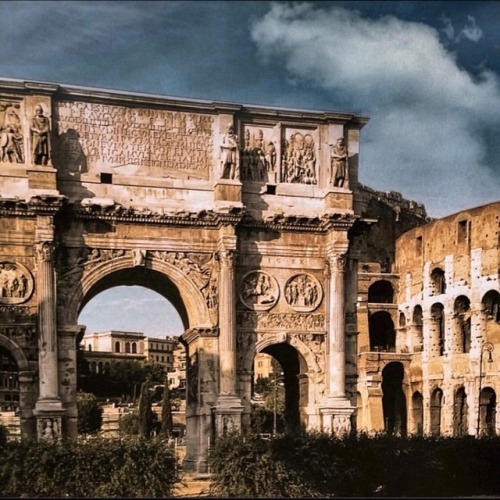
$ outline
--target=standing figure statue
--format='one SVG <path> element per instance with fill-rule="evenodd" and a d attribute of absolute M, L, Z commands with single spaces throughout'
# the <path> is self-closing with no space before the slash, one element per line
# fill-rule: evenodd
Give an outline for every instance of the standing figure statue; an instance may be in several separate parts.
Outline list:
<path fill-rule="evenodd" d="M 37 165 L 47 165 L 49 157 L 50 145 L 50 132 L 49 119 L 44 114 L 42 106 L 38 104 L 35 109 L 35 115 L 32 120 L 31 129 L 33 162 Z"/>
<path fill-rule="evenodd" d="M 348 162 L 347 147 L 346 149 L 344 138 L 340 136 L 337 140 L 336 144 L 332 146 L 330 154 L 331 158 L 331 173 L 330 182 L 336 187 L 347 187 L 348 179 Z"/>
<path fill-rule="evenodd" d="M 226 179 L 239 179 L 239 166 L 238 143 L 238 139 L 234 131 L 233 127 L 229 125 L 226 133 L 223 138 L 221 146 L 221 178 Z"/>

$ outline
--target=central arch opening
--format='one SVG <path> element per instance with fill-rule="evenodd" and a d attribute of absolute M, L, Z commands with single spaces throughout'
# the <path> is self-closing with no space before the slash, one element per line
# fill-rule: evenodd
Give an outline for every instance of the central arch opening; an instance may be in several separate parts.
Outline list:
<path fill-rule="evenodd" d="M 78 361 L 78 390 L 95 395 L 103 411 L 103 420 L 101 431 L 103 435 L 135 434 L 139 427 L 125 423 L 137 416 L 141 390 L 147 382 L 154 422 L 152 432 L 158 432 L 161 425 L 163 392 L 168 387 L 173 420 L 172 435 L 184 439 L 186 426 L 185 419 L 186 395 L 186 351 L 179 338 L 188 327 L 188 315 L 179 291 L 173 282 L 160 272 L 145 267 L 136 267 L 117 271 L 106 276 L 92 286 L 83 298 L 78 315 L 78 323 L 87 327 L 79 342 Z"/>

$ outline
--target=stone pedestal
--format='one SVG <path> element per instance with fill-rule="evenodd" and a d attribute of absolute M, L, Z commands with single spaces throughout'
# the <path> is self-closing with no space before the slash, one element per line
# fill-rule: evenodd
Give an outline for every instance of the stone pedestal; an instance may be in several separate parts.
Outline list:
<path fill-rule="evenodd" d="M 320 407 L 320 410 L 322 422 L 322 429 L 324 432 L 331 433 L 338 437 L 346 437 L 351 431 L 351 417 L 354 411 L 349 400 L 344 397 L 340 397 L 336 398 L 328 398 L 325 405 Z"/>
<path fill-rule="evenodd" d="M 216 436 L 224 436 L 233 432 L 241 432 L 241 416 L 243 412 L 243 407 L 239 397 L 233 396 L 226 396 L 222 395 L 217 398 L 217 404 L 213 410 L 215 422 Z"/>

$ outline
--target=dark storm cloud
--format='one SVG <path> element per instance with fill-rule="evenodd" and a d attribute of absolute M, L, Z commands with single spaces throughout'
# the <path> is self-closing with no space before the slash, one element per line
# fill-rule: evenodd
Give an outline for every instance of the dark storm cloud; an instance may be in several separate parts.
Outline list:
<path fill-rule="evenodd" d="M 356 112 L 370 115 L 371 121 L 362 133 L 361 180 L 377 189 L 402 191 L 403 195 L 425 203 L 431 215 L 438 216 L 498 198 L 500 152 L 496 136 L 499 95 L 498 87 L 500 32 L 497 28 L 500 11 L 498 2 L 310 2 L 290 9 L 285 1 L 272 9 L 270 2 L 190 1 L 54 1 L 1 1 L 0 6 L 0 32 L 3 38 L 0 76 L 176 96 L 290 107 Z"/>

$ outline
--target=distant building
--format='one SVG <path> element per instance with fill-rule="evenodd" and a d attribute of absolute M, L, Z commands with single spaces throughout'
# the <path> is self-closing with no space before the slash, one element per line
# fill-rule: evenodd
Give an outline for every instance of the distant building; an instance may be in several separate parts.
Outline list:
<path fill-rule="evenodd" d="M 184 350 L 177 337 L 169 336 L 162 338 L 156 338 L 148 337 L 139 332 L 121 331 L 111 330 L 111 331 L 87 334 L 84 337 L 81 344 L 85 359 L 89 362 L 91 373 L 106 373 L 109 369 L 110 363 L 118 361 L 133 360 L 141 362 L 153 362 L 164 366 L 166 372 L 171 372 L 181 364 L 173 359 Z M 185 364 L 185 353 L 184 355 L 184 366 Z"/>

